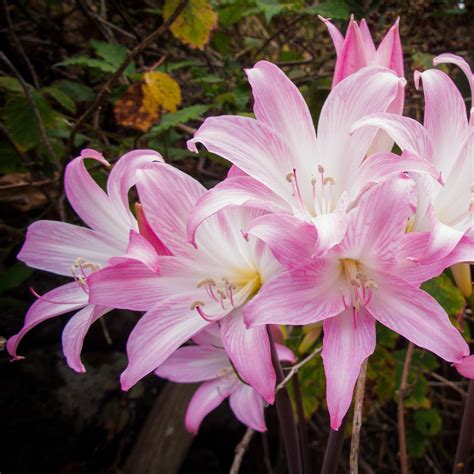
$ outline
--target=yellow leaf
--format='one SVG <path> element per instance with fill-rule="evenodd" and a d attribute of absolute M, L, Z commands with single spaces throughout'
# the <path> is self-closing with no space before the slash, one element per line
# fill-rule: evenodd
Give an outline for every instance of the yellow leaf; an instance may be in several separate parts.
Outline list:
<path fill-rule="evenodd" d="M 170 29 L 174 36 L 184 43 L 194 48 L 202 49 L 209 41 L 211 31 L 217 26 L 217 14 L 211 7 L 209 0 L 189 0 L 183 11 L 176 19 L 171 26 Z M 178 5 L 179 0 L 165 0 L 163 12 L 163 16 L 165 20 L 173 13 Z"/>
<path fill-rule="evenodd" d="M 155 72 L 146 72 L 143 77 L 144 85 L 143 83 L 144 106 L 151 114 L 156 109 L 163 108 L 170 112 L 176 112 L 178 106 L 181 102 L 181 91 L 179 85 L 172 77 L 165 73 L 153 71 Z"/>

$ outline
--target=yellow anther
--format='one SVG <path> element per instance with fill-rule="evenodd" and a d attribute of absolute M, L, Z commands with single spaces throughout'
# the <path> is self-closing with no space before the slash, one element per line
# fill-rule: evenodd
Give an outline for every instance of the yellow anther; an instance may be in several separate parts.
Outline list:
<path fill-rule="evenodd" d="M 205 306 L 205 303 L 199 300 L 198 300 L 194 302 L 193 302 L 190 308 L 191 310 L 195 310 L 196 308 L 201 306 Z"/>

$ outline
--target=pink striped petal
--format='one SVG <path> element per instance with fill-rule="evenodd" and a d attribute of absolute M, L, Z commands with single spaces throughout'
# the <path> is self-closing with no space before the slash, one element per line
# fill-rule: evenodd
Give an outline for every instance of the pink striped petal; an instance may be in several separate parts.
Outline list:
<path fill-rule="evenodd" d="M 71 317 L 64 329 L 62 335 L 62 342 L 63 352 L 66 357 L 67 362 L 70 368 L 80 373 L 87 372 L 81 360 L 81 353 L 83 346 L 84 339 L 91 325 L 101 317 L 113 309 L 112 308 L 90 305 L 88 305 Z"/>
<path fill-rule="evenodd" d="M 21 340 L 29 331 L 42 322 L 54 317 L 77 310 L 87 305 L 88 297 L 81 287 L 75 282 L 73 282 L 56 288 L 48 292 L 35 302 L 29 309 L 25 317 L 24 324 L 21 330 L 15 335 L 9 338 L 7 344 L 7 350 L 15 359 L 18 358 L 16 351 L 17 347 Z"/>
<path fill-rule="evenodd" d="M 215 323 L 210 325 L 206 327 L 194 336 L 193 339 L 194 342 L 199 345 L 208 345 L 223 349 L 222 341 L 220 335 L 220 331 L 219 324 Z"/>
<path fill-rule="evenodd" d="M 235 390 L 231 393 L 229 401 L 231 409 L 239 421 L 248 427 L 261 432 L 266 431 L 266 426 L 264 416 L 264 401 L 253 388 L 244 384 L 239 384 Z"/>
<path fill-rule="evenodd" d="M 363 44 L 367 59 L 373 58 L 375 57 L 376 49 L 375 45 L 373 41 L 372 36 L 368 27 L 366 20 L 362 19 L 360 22 L 359 26 L 361 38 Z M 378 64 L 381 65 L 386 65 L 384 64 Z"/>
<path fill-rule="evenodd" d="M 361 364 L 374 352 L 376 343 L 375 320 L 362 308 L 354 318 L 351 310 L 346 310 L 342 313 L 324 321 L 324 335 L 322 355 L 326 377 L 327 391 L 327 403 L 331 421 L 331 429 L 339 430 L 340 425 L 350 406 L 355 384 L 359 375 Z"/>
<path fill-rule="evenodd" d="M 333 42 L 336 51 L 337 57 L 342 53 L 342 49 L 344 44 L 344 37 L 338 28 L 328 19 L 318 14 L 318 18 L 323 21 L 327 28 Z"/>
<path fill-rule="evenodd" d="M 396 72 L 399 77 L 404 77 L 404 66 L 402 45 L 401 43 L 399 31 L 399 18 L 398 18 L 385 36 L 377 49 L 377 64 L 391 69 Z"/>
<path fill-rule="evenodd" d="M 62 275 L 72 276 L 72 267 L 78 258 L 82 257 L 86 261 L 102 266 L 106 264 L 108 258 L 123 253 L 126 249 L 126 242 L 124 246 L 106 234 L 83 227 L 61 222 L 51 221 L 39 221 L 31 224 L 28 228 L 25 242 L 17 258 L 31 267 Z"/>
<path fill-rule="evenodd" d="M 328 251 L 330 249 L 341 242 L 347 230 L 347 216 L 345 212 L 344 206 L 339 206 L 333 213 L 321 214 L 315 217 L 313 221 L 317 231 L 317 237 L 313 255 L 319 257 L 324 256 Z"/>
<path fill-rule="evenodd" d="M 472 356 L 466 357 L 460 362 L 454 364 L 456 368 L 460 374 L 467 378 L 474 379 L 474 355 L 470 355 Z"/>
<path fill-rule="evenodd" d="M 371 315 L 381 323 L 398 333 L 415 344 L 436 354 L 440 357 L 450 362 L 458 362 L 469 353 L 469 348 L 458 330 L 452 326 L 448 316 L 444 310 L 430 295 L 395 276 L 380 272 L 374 277 L 380 290 L 374 292 L 367 308 Z"/>
<path fill-rule="evenodd" d="M 280 197 L 258 181 L 248 176 L 239 176 L 226 179 L 204 194 L 199 198 L 187 221 L 187 238 L 189 242 L 196 244 L 195 237 L 197 228 L 204 220 L 220 211 L 229 207 L 236 206 L 254 207 L 274 213 L 289 212 L 290 208 Z"/>
<path fill-rule="evenodd" d="M 211 346 L 185 346 L 176 351 L 162 364 L 156 369 L 155 374 L 160 377 L 168 379 L 174 382 L 185 383 L 192 383 L 215 379 L 221 377 L 227 373 L 234 373 L 224 350 Z"/>
<path fill-rule="evenodd" d="M 158 255 L 172 255 L 172 253 L 153 231 L 146 217 L 143 207 L 140 203 L 135 203 L 135 210 L 140 234 L 144 237 L 151 243 L 155 250 Z"/>
<path fill-rule="evenodd" d="M 185 421 L 186 429 L 193 434 L 197 434 L 201 423 L 205 416 L 220 405 L 232 392 L 238 382 L 234 377 L 224 377 L 214 380 L 208 381 L 201 385 L 192 398 L 187 410 Z"/>
<path fill-rule="evenodd" d="M 189 253 L 193 248 L 186 240 L 186 221 L 198 199 L 205 191 L 204 187 L 197 181 L 181 171 L 166 164 L 155 163 L 147 168 L 137 171 L 137 187 L 141 202 L 145 211 L 148 222 L 155 233 L 171 252 L 176 255 Z"/>
<path fill-rule="evenodd" d="M 190 309 L 188 297 L 178 297 L 159 304 L 145 314 L 137 323 L 130 335 L 127 344 L 128 366 L 121 375 L 122 390 L 128 390 L 142 378 L 157 368 L 175 351 L 184 343 L 209 324 L 198 315 L 196 311 Z"/>
<path fill-rule="evenodd" d="M 241 309 L 236 309 L 221 321 L 221 336 L 226 351 L 240 377 L 253 387 L 268 403 L 273 403 L 275 395 L 275 386 L 276 378 L 271 358 L 271 353 L 267 331 L 265 326 L 247 329 L 244 324 Z"/>
<path fill-rule="evenodd" d="M 275 343 L 275 347 L 277 354 L 279 360 L 285 362 L 289 362 L 292 364 L 296 363 L 297 359 L 295 355 L 292 350 L 285 346 L 281 344 Z"/>
<path fill-rule="evenodd" d="M 344 286 L 339 262 L 323 258 L 316 259 L 309 265 L 285 272 L 266 282 L 259 292 L 244 308 L 244 323 L 251 327 L 266 324 L 280 324 L 301 325 L 320 321 L 338 314 L 345 309 L 341 295 L 340 288 Z"/>
<path fill-rule="evenodd" d="M 255 236 L 265 242 L 277 260 L 289 270 L 308 263 L 315 252 L 317 239 L 317 234 L 315 226 L 311 223 L 303 221 L 291 215 L 272 214 L 268 214 L 255 219 L 248 229 L 247 233 Z"/>

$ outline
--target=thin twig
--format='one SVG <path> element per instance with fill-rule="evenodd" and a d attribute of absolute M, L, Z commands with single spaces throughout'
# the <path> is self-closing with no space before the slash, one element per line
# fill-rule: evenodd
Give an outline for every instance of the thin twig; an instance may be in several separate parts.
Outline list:
<path fill-rule="evenodd" d="M 229 474 L 238 474 L 244 455 L 255 433 L 254 429 L 248 428 L 245 433 L 244 436 L 235 449 L 235 454 L 233 462 L 229 472 Z"/>
<path fill-rule="evenodd" d="M 368 358 L 361 364 L 360 373 L 358 378 L 355 393 L 354 414 L 351 440 L 350 459 L 350 474 L 358 474 L 358 458 L 360 439 L 360 432 L 362 424 L 362 415 L 366 376 Z"/>
<path fill-rule="evenodd" d="M 414 344 L 410 342 L 407 349 L 399 391 L 398 410 L 398 429 L 399 439 L 400 461 L 401 474 L 408 474 L 409 466 L 408 461 L 405 432 L 404 409 L 404 398 L 408 383 L 409 372 L 414 349 Z"/>
<path fill-rule="evenodd" d="M 54 164 L 59 171 L 61 171 L 61 164 L 47 136 L 45 127 L 38 109 L 31 94 L 30 88 L 14 65 L 10 61 L 4 53 L 0 50 L 0 58 L 8 67 L 18 80 L 25 94 L 27 100 L 32 110 L 36 124 L 40 134 L 41 141 L 48 151 Z"/>
<path fill-rule="evenodd" d="M 313 352 L 304 359 L 298 363 L 293 366 L 292 366 L 290 371 L 282 381 L 278 384 L 276 388 L 276 392 L 277 392 L 285 386 L 288 382 L 298 371 L 301 367 L 302 367 L 313 358 L 322 351 L 322 346 L 316 348 Z"/>
<path fill-rule="evenodd" d="M 112 87 L 128 66 L 145 48 L 160 37 L 171 25 L 187 5 L 188 0 L 181 0 L 177 7 L 167 20 L 164 21 L 161 26 L 148 36 L 131 51 L 129 52 L 120 66 L 102 86 L 94 101 L 86 111 L 80 117 L 71 131 L 66 150 L 66 156 L 69 156 L 72 150 L 76 134 L 81 126 L 102 103 L 106 96 L 110 91 Z"/>
<path fill-rule="evenodd" d="M 34 85 L 38 90 L 40 87 L 39 80 L 35 70 L 24 49 L 22 45 L 15 32 L 13 23 L 11 18 L 7 1 L 3 0 L 3 4 L 5 12 L 5 16 L 7 20 L 8 28 L 14 44 L 19 53 L 26 65 L 30 73 Z"/>
<path fill-rule="evenodd" d="M 423 370 L 423 374 L 424 373 L 440 381 L 444 385 L 448 386 L 457 392 L 458 392 L 464 399 L 467 395 L 466 391 L 459 387 L 453 382 L 445 378 L 434 372 L 429 371 L 427 370 Z"/>

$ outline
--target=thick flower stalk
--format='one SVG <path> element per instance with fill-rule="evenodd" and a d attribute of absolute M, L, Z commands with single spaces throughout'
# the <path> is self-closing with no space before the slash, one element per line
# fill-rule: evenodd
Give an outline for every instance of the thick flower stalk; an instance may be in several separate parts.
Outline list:
<path fill-rule="evenodd" d="M 244 311 L 244 320 L 251 327 L 263 324 L 307 324 L 324 320 L 323 359 L 327 382 L 327 401 L 333 430 L 338 428 L 351 403 L 353 390 L 362 363 L 375 349 L 375 322 L 379 322 L 421 347 L 429 350 L 450 362 L 459 362 L 469 354 L 469 348 L 459 332 L 450 322 L 444 310 L 430 295 L 419 289 L 420 283 L 438 274 L 443 269 L 436 265 L 420 265 L 414 262 L 419 258 L 428 237 L 426 233 L 405 233 L 410 213 L 414 181 L 402 175 L 378 184 L 362 196 L 357 206 L 348 212 L 347 232 L 341 242 L 321 258 L 313 258 L 309 264 L 281 274 L 266 284 Z M 453 252 L 451 262 L 444 261 L 443 265 L 456 262 Z"/>
<path fill-rule="evenodd" d="M 148 229 L 145 217 L 139 223 L 130 211 L 128 200 L 128 191 L 134 184 L 135 171 L 145 164 L 162 160 L 161 155 L 151 150 L 135 150 L 121 157 L 114 166 L 108 179 L 106 193 L 92 178 L 84 165 L 85 158 L 91 158 L 106 166 L 110 165 L 98 151 L 86 149 L 65 168 L 65 190 L 68 201 L 77 214 L 88 227 L 82 227 L 66 223 L 42 220 L 34 223 L 28 228 L 26 240 L 18 256 L 19 260 L 34 268 L 73 278 L 73 282 L 60 286 L 39 297 L 27 312 L 22 330 L 8 340 L 7 349 L 14 358 L 18 359 L 17 346 L 26 333 L 45 320 L 79 310 L 67 323 L 62 334 L 63 350 L 70 367 L 79 372 L 86 371 L 80 357 L 84 338 L 90 326 L 98 319 L 111 310 L 111 306 L 89 304 L 88 275 L 106 266 L 110 258 L 126 255 L 130 239 L 140 238 L 139 231 L 144 232 L 158 253 L 167 253 L 166 249 Z"/>
<path fill-rule="evenodd" d="M 185 421 L 187 430 L 193 433 L 197 433 L 203 418 L 228 398 L 231 409 L 239 421 L 251 428 L 258 431 L 267 431 L 264 416 L 265 401 L 252 387 L 244 382 L 235 371 L 226 353 L 221 339 L 218 324 L 213 324 L 200 332 L 192 339 L 196 345 L 187 345 L 177 350 L 155 371 L 156 375 L 180 383 L 188 383 L 203 382 L 193 397 L 187 410 Z M 276 343 L 276 349 L 280 360 L 293 363 L 296 359 L 292 352 L 284 346 Z"/>
<path fill-rule="evenodd" d="M 262 60 L 252 69 L 246 71 L 253 91 L 255 119 L 236 116 L 209 117 L 188 143 L 189 150 L 197 151 L 197 144 L 202 143 L 208 150 L 229 160 L 242 171 L 238 175 L 233 174 L 200 199 L 188 222 L 188 240 L 194 241 L 196 229 L 206 218 L 224 208 L 237 205 L 261 208 L 270 212 L 258 220 L 258 232 L 254 229 L 255 234 L 269 245 L 275 253 L 285 254 L 293 267 L 301 264 L 299 245 L 290 251 L 286 241 L 301 234 L 313 243 L 311 254 L 323 255 L 328 249 L 342 241 L 347 228 L 346 210 L 373 184 L 402 171 L 416 171 L 429 173 L 436 178 L 436 171 L 427 161 L 408 153 L 400 157 L 391 153 L 382 153 L 366 158 L 370 146 L 378 130 L 373 127 L 349 133 L 358 120 L 375 111 L 387 111 L 406 81 L 386 68 L 374 66 L 364 68 L 344 79 L 334 87 L 324 105 L 319 118 L 317 137 L 308 107 L 298 89 L 278 67 Z"/>
<path fill-rule="evenodd" d="M 197 201 L 206 191 L 200 183 L 187 175 L 166 164 L 154 163 L 136 173 L 137 190 L 150 226 L 172 254 L 167 256 L 153 255 L 151 247 L 148 253 L 149 259 L 141 262 L 128 260 L 95 272 L 88 279 L 91 303 L 147 312 L 139 321 L 130 335 L 127 345 L 129 363 L 121 378 L 123 388 L 128 389 L 143 377 L 157 368 L 177 349 L 203 329 L 218 321 L 223 345 L 239 376 L 254 388 L 267 402 L 273 403 L 275 394 L 275 373 L 272 365 L 269 341 L 265 326 L 247 330 L 243 323 L 242 310 L 264 283 L 268 281 L 283 269 L 262 242 L 253 237 L 247 241 L 242 234 L 253 220 L 262 215 L 264 211 L 242 208 L 229 209 L 209 219 L 200 227 L 196 241 L 196 248 L 186 241 L 186 221 Z"/>

